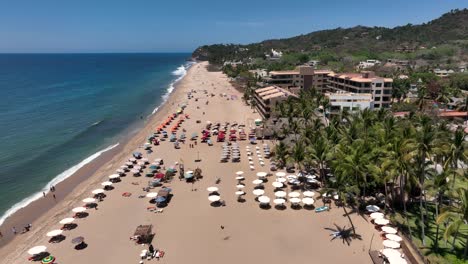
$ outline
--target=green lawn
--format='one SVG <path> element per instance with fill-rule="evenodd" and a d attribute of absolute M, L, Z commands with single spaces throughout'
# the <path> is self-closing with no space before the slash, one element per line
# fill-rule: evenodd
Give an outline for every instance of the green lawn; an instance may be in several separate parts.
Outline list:
<path fill-rule="evenodd" d="M 435 244 L 437 226 L 435 223 L 435 205 L 431 204 L 428 204 L 428 225 L 426 228 L 426 246 L 423 247 L 421 239 L 420 216 L 419 203 L 408 204 L 408 218 L 411 229 L 413 243 L 418 246 L 423 255 L 429 260 L 431 264 L 437 263 L 444 264 L 442 263 L 460 264 L 468 262 L 463 260 L 463 253 L 467 235 L 468 237 L 468 228 L 466 224 L 460 229 L 460 233 L 455 243 L 455 250 L 452 250 L 452 237 L 446 243 L 443 238 L 443 234 L 445 229 L 444 225 L 440 225 L 438 244 L 439 248 L 436 252 Z M 390 218 L 400 226 L 400 229 L 407 229 L 405 220 L 402 213 L 398 213 Z"/>

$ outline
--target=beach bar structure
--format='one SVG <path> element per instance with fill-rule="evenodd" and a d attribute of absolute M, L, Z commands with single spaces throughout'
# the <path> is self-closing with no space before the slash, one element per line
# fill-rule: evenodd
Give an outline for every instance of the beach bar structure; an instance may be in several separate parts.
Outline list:
<path fill-rule="evenodd" d="M 280 87 L 276 86 L 268 86 L 270 87 L 261 88 L 254 90 L 254 98 L 256 102 L 256 108 L 258 112 L 264 119 L 269 118 L 276 115 L 275 110 L 277 104 L 286 100 L 290 97 L 298 98 L 296 95 Z"/>

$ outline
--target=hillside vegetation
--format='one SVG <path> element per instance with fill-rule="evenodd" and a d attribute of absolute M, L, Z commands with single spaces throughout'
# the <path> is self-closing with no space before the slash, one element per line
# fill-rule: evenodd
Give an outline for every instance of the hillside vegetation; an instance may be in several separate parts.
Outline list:
<path fill-rule="evenodd" d="M 320 60 L 321 66 L 327 66 L 338 69 L 365 59 L 377 59 L 384 60 L 389 58 L 398 59 L 408 59 L 418 66 L 434 66 L 455 67 L 461 62 L 468 61 L 468 9 L 453 10 L 432 21 L 419 25 L 409 24 L 393 28 L 357 26 L 352 28 L 340 28 L 318 31 L 290 38 L 266 40 L 261 42 L 244 45 L 232 44 L 220 44 L 200 46 L 193 53 L 193 57 L 200 60 L 207 60 L 215 64 L 220 64 L 226 61 L 240 61 L 261 64 L 265 57 L 273 49 L 282 51 L 286 55 L 298 57 L 300 53 L 306 56 L 300 59 L 315 59 Z"/>

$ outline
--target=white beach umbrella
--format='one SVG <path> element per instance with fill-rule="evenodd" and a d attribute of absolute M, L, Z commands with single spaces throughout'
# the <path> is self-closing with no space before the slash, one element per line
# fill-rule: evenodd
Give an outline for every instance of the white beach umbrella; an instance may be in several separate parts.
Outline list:
<path fill-rule="evenodd" d="M 120 178 L 120 175 L 116 174 L 113 174 L 108 176 L 110 177 L 108 178 L 113 179 Z"/>
<path fill-rule="evenodd" d="M 276 177 L 285 177 L 286 175 L 286 173 L 284 172 L 278 172 L 274 175 L 276 175 Z"/>
<path fill-rule="evenodd" d="M 234 179 L 241 181 L 239 180 L 244 180 L 245 178 L 243 176 L 239 176 Z"/>
<path fill-rule="evenodd" d="M 401 254 L 398 250 L 390 248 L 385 248 L 381 250 L 380 249 L 380 253 L 386 257 L 388 258 L 396 256 L 399 257 L 401 256 Z"/>
<path fill-rule="evenodd" d="M 46 236 L 49 237 L 54 237 L 62 234 L 63 232 L 63 230 L 57 229 L 58 230 L 53 230 L 47 233 Z"/>
<path fill-rule="evenodd" d="M 380 211 L 380 208 L 378 206 L 374 205 L 368 205 L 367 207 L 366 205 L 366 210 L 369 212 L 376 212 Z"/>
<path fill-rule="evenodd" d="M 297 204 L 301 202 L 301 199 L 297 198 L 291 198 L 290 201 L 292 204 Z"/>
<path fill-rule="evenodd" d="M 263 181 L 259 179 L 257 179 L 251 182 L 254 183 L 252 184 L 259 185 L 263 183 Z"/>
<path fill-rule="evenodd" d="M 261 148 L 258 146 L 255 147 L 257 150 Z"/>
<path fill-rule="evenodd" d="M 401 242 L 403 239 L 399 236 L 395 234 L 387 234 L 385 235 L 387 239 L 398 242 Z"/>
<path fill-rule="evenodd" d="M 104 186 L 111 186 L 113 183 L 109 181 L 104 181 L 106 182 L 102 182 L 101 185 Z"/>
<path fill-rule="evenodd" d="M 27 253 L 31 255 L 34 255 L 39 254 L 46 251 L 48 247 L 40 245 L 42 246 L 36 246 L 32 248 L 29 249 Z"/>
<path fill-rule="evenodd" d="M 312 197 L 316 194 L 312 191 L 304 191 L 303 194 L 305 197 Z"/>
<path fill-rule="evenodd" d="M 273 182 L 272 185 L 274 187 L 279 188 L 283 187 L 283 184 L 279 182 Z"/>
<path fill-rule="evenodd" d="M 281 183 L 285 183 L 287 180 L 288 179 L 282 178 L 277 178 L 276 181 Z"/>
<path fill-rule="evenodd" d="M 92 203 L 96 202 L 96 199 L 94 198 L 86 198 L 82 200 L 82 202 L 87 203 Z"/>
<path fill-rule="evenodd" d="M 102 189 L 96 189 L 92 191 L 92 194 L 100 194 L 106 192 Z"/>
<path fill-rule="evenodd" d="M 255 163 L 253 161 L 249 161 L 249 164 L 252 165 Z"/>
<path fill-rule="evenodd" d="M 133 164 L 132 162 L 125 162 L 125 165 L 130 166 L 134 165 Z"/>
<path fill-rule="evenodd" d="M 237 171 L 236 174 L 237 176 L 241 176 L 245 173 L 242 171 Z"/>
<path fill-rule="evenodd" d="M 238 195 L 243 195 L 246 193 L 242 191 L 236 191 L 235 194 Z"/>
<path fill-rule="evenodd" d="M 254 166 L 250 166 L 250 170 L 252 171 L 256 169 L 255 168 Z"/>
<path fill-rule="evenodd" d="M 72 221 L 73 223 L 75 219 L 73 218 L 64 218 L 66 219 L 62 219 L 59 223 L 63 225 L 72 223 Z"/>
<path fill-rule="evenodd" d="M 265 191 L 261 189 L 255 189 L 253 192 L 254 195 L 259 196 L 263 195 Z"/>
<path fill-rule="evenodd" d="M 136 162 L 136 158 L 129 158 L 128 160 L 131 162 Z"/>
<path fill-rule="evenodd" d="M 72 212 L 76 213 L 80 213 L 86 211 L 86 208 L 84 207 L 77 207 L 75 208 L 74 209 L 73 207 Z"/>
<path fill-rule="evenodd" d="M 292 198 L 296 198 L 300 196 L 300 193 L 296 192 L 291 192 L 287 195 Z"/>
<path fill-rule="evenodd" d="M 124 174 L 126 172 L 122 169 L 117 169 L 116 172 L 120 174 Z M 112 176 L 112 175 L 111 174 L 111 176 Z"/>
<path fill-rule="evenodd" d="M 382 229 L 382 231 L 388 234 L 395 234 L 397 233 L 397 229 L 394 228 L 389 226 L 384 226 L 380 229 Z"/>
<path fill-rule="evenodd" d="M 217 192 L 219 190 L 218 187 L 212 186 L 213 187 L 209 187 L 208 186 L 207 191 L 212 192 Z"/>
<path fill-rule="evenodd" d="M 140 171 L 136 169 L 132 169 L 131 172 L 134 174 L 139 174 L 140 172 Z"/>
<path fill-rule="evenodd" d="M 155 192 L 150 192 L 146 194 L 146 197 L 149 198 L 153 198 L 157 197 L 158 194 Z"/>
<path fill-rule="evenodd" d="M 391 256 L 393 257 L 388 257 L 387 260 L 388 260 L 390 264 L 406 264 L 408 263 L 406 259 L 401 256 Z"/>
<path fill-rule="evenodd" d="M 383 243 L 382 243 L 384 247 L 389 248 L 394 248 L 392 249 L 400 248 L 400 243 L 395 241 L 389 240 L 384 240 Z"/>
<path fill-rule="evenodd" d="M 149 163 L 149 160 L 147 158 L 143 158 L 140 160 L 144 163 Z"/>
<path fill-rule="evenodd" d="M 384 214 L 379 212 L 374 212 L 376 213 L 371 213 L 370 216 L 373 220 L 374 219 L 384 218 Z"/>
<path fill-rule="evenodd" d="M 274 199 L 273 202 L 275 205 L 280 205 L 285 203 L 287 201 L 285 199 L 277 198 L 279 199 Z"/>
<path fill-rule="evenodd" d="M 249 161 L 252 161 L 253 159 L 250 155 L 248 158 Z"/>
<path fill-rule="evenodd" d="M 235 188 L 241 189 L 245 188 L 245 185 L 241 184 L 239 184 L 235 186 L 237 187 Z"/>
<path fill-rule="evenodd" d="M 379 219 L 375 219 L 374 222 L 377 225 L 385 225 L 389 224 L 390 221 L 388 219 L 382 218 L 377 218 Z"/>
<path fill-rule="evenodd" d="M 211 196 L 210 197 L 209 195 L 208 200 L 212 202 L 216 202 L 220 200 L 221 199 L 220 196 L 214 195 Z"/>
<path fill-rule="evenodd" d="M 267 172 L 258 172 L 256 175 L 257 177 L 262 178 L 267 176 Z"/>
<path fill-rule="evenodd" d="M 135 165 L 133 169 L 136 170 L 140 171 L 142 169 L 141 166 L 137 165 L 136 167 Z"/>
<path fill-rule="evenodd" d="M 260 196 L 258 199 L 260 203 L 268 203 L 270 202 L 270 198 L 266 196 Z"/>
<path fill-rule="evenodd" d="M 307 205 L 311 205 L 314 204 L 314 199 L 309 197 L 305 197 L 307 198 L 303 198 L 302 201 L 302 202 Z"/>
<path fill-rule="evenodd" d="M 128 166 L 124 165 L 120 167 L 120 170 L 123 172 L 128 169 Z"/>
<path fill-rule="evenodd" d="M 275 196 L 280 198 L 285 197 L 286 197 L 287 193 L 284 191 L 277 191 L 276 193 L 275 191 Z"/>

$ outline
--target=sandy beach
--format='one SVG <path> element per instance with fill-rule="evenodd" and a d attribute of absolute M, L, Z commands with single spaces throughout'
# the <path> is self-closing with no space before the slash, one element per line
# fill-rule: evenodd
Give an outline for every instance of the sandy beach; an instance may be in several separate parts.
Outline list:
<path fill-rule="evenodd" d="M 334 224 L 349 227 L 348 219 L 343 216 L 343 210 L 334 206 L 330 211 L 321 213 L 301 208 L 296 211 L 288 205 L 286 210 L 261 209 L 253 194 L 256 172 L 269 170 L 269 160 L 264 167 L 260 166 L 258 159 L 254 159 L 255 170 L 250 171 L 245 149 L 249 141 L 239 141 L 241 153 L 241 163 L 219 163 L 222 143 L 214 142 L 213 147 L 199 141 L 193 149 L 189 147 L 190 139 L 177 150 L 168 140 L 152 148 L 154 152 L 148 155 L 141 147 L 159 124 L 181 104 L 188 103 L 184 113 L 190 116 L 181 126 L 189 137 L 194 132 L 200 133 L 208 120 L 214 122 L 236 122 L 245 124 L 247 128 L 259 116 L 241 100 L 242 94 L 235 90 L 222 73 L 206 71 L 207 63 L 198 63 L 191 67 L 187 74 L 179 83 L 164 106 L 148 120 L 146 126 L 127 142 L 106 153 L 96 162 L 80 170 L 77 175 L 57 186 L 58 202 L 49 196 L 36 202 L 33 210 L 24 209 L 7 221 L 3 233 L 10 233 L 7 223 L 27 223 L 31 218 L 33 227 L 30 232 L 17 236 L 10 242 L 0 248 L 0 263 L 27 263 L 27 249 L 37 245 L 44 245 L 48 247 L 47 251 L 57 258 L 57 263 L 139 263 L 141 250 L 148 247 L 136 244 L 129 239 L 139 224 L 152 224 L 155 235 L 152 245 L 166 252 L 160 263 L 291 263 L 372 263 L 368 254 L 369 247 L 380 250 L 380 239 L 373 225 L 357 214 L 350 215 L 362 240 L 353 240 L 349 246 L 338 239 L 331 241 L 331 232 L 323 228 L 334 228 Z M 100 183 L 104 181 L 131 157 L 133 151 L 140 151 L 151 161 L 157 158 L 164 158 L 166 168 L 176 162 L 184 164 L 186 170 L 202 169 L 203 178 L 192 185 L 176 178 L 167 185 L 173 189 L 173 198 L 161 214 L 145 210 L 150 205 L 149 198 L 137 198 L 147 193 L 142 190 L 148 183 L 146 176 L 134 177 L 129 173 L 118 183 L 114 184 L 115 189 L 106 192 L 107 197 L 99 203 L 98 210 L 88 209 L 89 216 L 75 221 L 78 226 L 74 229 L 63 233 L 67 238 L 60 243 L 50 244 L 45 234 L 50 231 L 61 227 L 59 220 L 73 215 L 70 209 L 83 205 L 82 199 L 92 196 L 91 191 L 102 187 Z M 245 171 L 245 203 L 237 202 L 235 171 Z M 227 204 L 222 207 L 213 207 L 207 199 L 209 186 L 218 186 L 221 197 Z M 71 240 L 82 235 L 89 246 L 82 250 L 75 250 Z M 271 176 L 265 184 L 265 195 L 274 199 L 272 182 L 275 176 Z M 187 100 L 187 93 L 195 89 L 194 98 Z M 123 192 L 133 193 L 130 197 L 122 197 Z M 216 178 L 221 178 L 221 183 L 215 184 Z M 318 206 L 322 205 L 321 201 L 315 201 Z M 274 143 L 264 141 L 272 147 Z M 145 261 L 146 264 L 157 260 Z"/>

